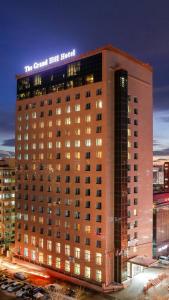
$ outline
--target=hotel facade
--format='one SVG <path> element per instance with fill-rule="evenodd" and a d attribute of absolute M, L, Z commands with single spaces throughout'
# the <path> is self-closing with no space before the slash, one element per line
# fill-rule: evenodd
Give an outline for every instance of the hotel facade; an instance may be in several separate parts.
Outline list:
<path fill-rule="evenodd" d="M 139 256 L 145 254 L 152 258 L 152 100 L 152 70 L 150 66 L 141 62 L 120 50 L 109 45 L 79 56 L 69 57 L 50 65 L 43 66 L 36 64 L 39 69 L 26 68 L 27 73 L 17 76 L 16 162 L 17 174 L 16 211 L 17 212 L 15 253 L 20 257 L 45 266 L 59 274 L 64 274 L 66 280 L 79 279 L 83 285 L 90 284 L 99 285 L 104 288 L 110 286 L 114 282 L 123 282 L 127 277 L 127 267 L 130 257 Z"/>

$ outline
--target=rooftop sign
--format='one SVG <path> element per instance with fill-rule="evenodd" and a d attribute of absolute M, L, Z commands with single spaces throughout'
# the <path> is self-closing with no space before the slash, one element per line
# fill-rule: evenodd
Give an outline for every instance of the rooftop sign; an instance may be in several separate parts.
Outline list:
<path fill-rule="evenodd" d="M 32 65 L 28 65 L 24 67 L 25 72 L 28 72 L 39 69 L 46 66 L 50 65 L 57 62 L 62 61 L 71 57 L 74 57 L 76 54 L 76 50 L 74 49 L 68 52 L 59 54 L 55 56 L 47 58 L 44 60 L 40 62 L 36 62 Z"/>

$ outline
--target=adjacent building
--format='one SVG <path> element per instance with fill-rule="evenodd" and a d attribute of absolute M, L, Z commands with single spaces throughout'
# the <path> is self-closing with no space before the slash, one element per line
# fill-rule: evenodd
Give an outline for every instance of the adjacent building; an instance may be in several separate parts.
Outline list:
<path fill-rule="evenodd" d="M 45 266 L 59 273 L 65 274 L 65 279 L 70 280 L 77 277 L 83 284 L 90 283 L 107 287 L 113 282 L 121 282 L 127 278 L 127 263 L 131 257 L 144 254 L 152 258 L 152 100 L 152 67 L 109 45 L 79 56 L 61 55 L 61 60 L 53 58 L 56 63 L 51 63 L 52 59 L 26 67 L 26 73 L 17 76 L 17 109 L 16 132 L 16 159 L 17 175 L 16 210 L 17 216 L 15 253 L 19 256 Z"/>
<path fill-rule="evenodd" d="M 167 194 L 169 191 L 169 162 L 165 162 L 164 165 L 164 190 Z"/>
<path fill-rule="evenodd" d="M 159 194 L 154 194 L 153 201 L 154 199 L 153 218 L 153 256 L 157 258 L 162 255 L 163 255 L 167 256 L 169 252 L 169 193 L 157 193 Z"/>
<path fill-rule="evenodd" d="M 14 243 L 15 239 L 15 159 L 13 158 L 3 158 L 5 159 L 0 159 L 0 246 L 4 248 L 4 249 L 8 249 L 11 244 Z"/>

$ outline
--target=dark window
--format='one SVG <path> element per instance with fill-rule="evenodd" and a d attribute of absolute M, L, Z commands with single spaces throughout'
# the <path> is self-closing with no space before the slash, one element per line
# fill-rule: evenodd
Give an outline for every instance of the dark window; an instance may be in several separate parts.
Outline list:
<path fill-rule="evenodd" d="M 96 120 L 98 121 L 102 120 L 102 114 L 100 113 L 96 115 Z"/>
<path fill-rule="evenodd" d="M 101 133 L 102 131 L 102 127 L 101 126 L 97 126 L 96 129 L 96 133 Z"/>
<path fill-rule="evenodd" d="M 90 177 L 86 177 L 85 179 L 85 183 L 90 184 Z"/>
<path fill-rule="evenodd" d="M 57 105 L 59 103 L 61 103 L 61 98 L 59 96 L 56 100 Z"/>
<path fill-rule="evenodd" d="M 91 109 L 91 104 L 89 103 L 88 102 L 85 106 L 86 111 L 87 110 Z"/>
<path fill-rule="evenodd" d="M 86 97 L 90 97 L 91 95 L 90 91 L 87 91 L 85 95 Z"/>
<path fill-rule="evenodd" d="M 90 152 L 86 152 L 85 157 L 86 159 L 90 159 Z"/>
<path fill-rule="evenodd" d="M 75 96 L 76 101 L 77 100 L 80 99 L 80 93 L 77 93 Z"/>
<path fill-rule="evenodd" d="M 96 90 L 96 95 L 101 95 L 102 93 L 102 89 L 100 88 Z"/>

